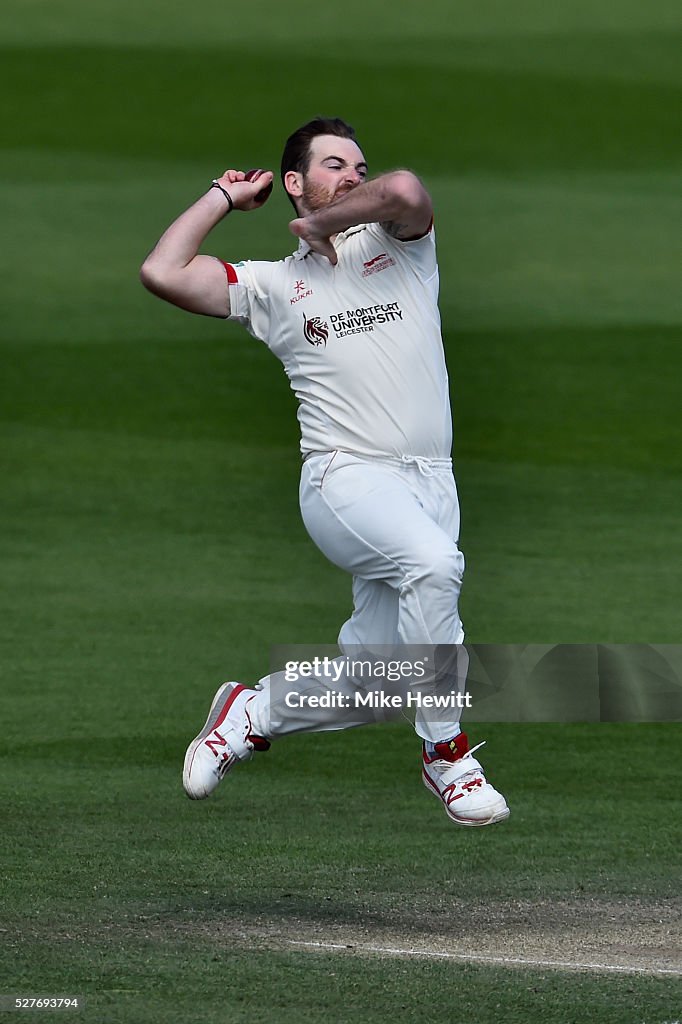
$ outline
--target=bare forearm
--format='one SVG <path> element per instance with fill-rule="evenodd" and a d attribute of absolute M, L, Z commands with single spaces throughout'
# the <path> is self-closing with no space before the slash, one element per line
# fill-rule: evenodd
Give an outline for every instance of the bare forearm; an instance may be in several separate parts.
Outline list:
<path fill-rule="evenodd" d="M 378 222 L 394 237 L 405 240 L 421 236 L 428 230 L 432 215 L 432 207 L 429 195 L 417 177 L 409 171 L 399 170 L 378 177 L 355 187 L 347 194 L 330 205 L 290 222 L 290 229 L 294 234 L 306 240 L 313 250 L 327 257 L 333 265 L 337 263 L 337 257 L 331 238 L 348 227 L 363 223 Z"/>
<path fill-rule="evenodd" d="M 266 201 L 272 178 L 271 171 L 253 172 L 247 181 L 244 171 L 228 170 L 218 180 L 220 187 L 212 187 L 169 226 L 142 265 L 140 277 L 145 287 L 160 298 L 191 312 L 220 317 L 230 316 L 229 294 L 224 265 L 213 257 L 199 254 L 199 249 L 212 228 L 232 209 L 245 211 L 258 209 Z"/>
<path fill-rule="evenodd" d="M 318 233 L 330 236 L 358 223 L 393 221 L 402 213 L 405 204 L 403 194 L 396 186 L 405 172 L 391 172 L 359 185 L 347 194 L 330 205 L 313 213 L 307 218 Z"/>
<path fill-rule="evenodd" d="M 172 268 L 183 269 L 196 257 L 203 242 L 212 229 L 221 221 L 228 211 L 228 203 L 219 189 L 212 188 L 176 219 L 163 234 L 143 264 L 143 268 Z"/>
<path fill-rule="evenodd" d="M 229 295 L 224 272 L 218 261 L 209 256 L 199 256 L 199 249 L 212 228 L 227 214 L 229 207 L 226 199 L 219 189 L 212 188 L 176 219 L 163 234 L 141 267 L 140 278 L 143 285 L 155 295 L 190 312 L 222 317 L 230 315 Z"/>

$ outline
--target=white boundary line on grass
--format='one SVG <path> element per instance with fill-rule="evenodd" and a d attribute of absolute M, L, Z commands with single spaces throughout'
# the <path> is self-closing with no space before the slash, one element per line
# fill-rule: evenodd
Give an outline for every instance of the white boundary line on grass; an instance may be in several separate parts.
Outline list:
<path fill-rule="evenodd" d="M 328 942 L 296 940 L 287 940 L 288 944 L 313 948 L 351 952 L 361 952 L 378 953 L 396 956 L 412 956 L 463 961 L 473 961 L 492 964 L 513 965 L 521 964 L 536 967 L 549 967 L 581 970 L 605 971 L 634 974 L 662 974 L 682 976 L 682 970 L 656 967 L 648 968 L 596 963 L 586 963 L 485 955 L 443 952 L 415 949 L 403 949 L 361 944 L 344 944 Z"/>

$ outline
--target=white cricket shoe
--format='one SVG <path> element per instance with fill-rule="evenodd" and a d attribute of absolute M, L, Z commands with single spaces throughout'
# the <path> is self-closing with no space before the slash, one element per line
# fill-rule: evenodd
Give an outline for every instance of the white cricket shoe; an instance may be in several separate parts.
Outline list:
<path fill-rule="evenodd" d="M 485 743 L 479 744 L 470 750 L 465 733 L 460 733 L 453 741 L 437 744 L 435 754 L 429 758 L 424 745 L 422 775 L 425 786 L 441 800 L 448 816 L 455 823 L 465 826 L 483 826 L 508 819 L 510 812 L 504 797 L 487 782 L 481 764 L 471 755 Z"/>
<path fill-rule="evenodd" d="M 214 698 L 204 727 L 190 744 L 186 753 L 183 772 L 183 786 L 188 797 L 192 799 L 203 799 L 211 795 L 225 776 L 237 762 L 250 759 L 254 750 L 267 750 L 270 744 L 265 738 L 253 735 L 247 706 L 257 691 L 235 682 L 227 682 L 219 688 Z"/>

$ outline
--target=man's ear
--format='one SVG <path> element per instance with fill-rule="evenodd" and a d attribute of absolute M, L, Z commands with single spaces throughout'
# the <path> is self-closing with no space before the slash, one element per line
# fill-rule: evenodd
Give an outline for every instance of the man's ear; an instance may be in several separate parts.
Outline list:
<path fill-rule="evenodd" d="M 287 193 L 294 198 L 300 198 L 303 193 L 303 175 L 299 172 L 289 171 L 284 174 L 284 183 Z"/>

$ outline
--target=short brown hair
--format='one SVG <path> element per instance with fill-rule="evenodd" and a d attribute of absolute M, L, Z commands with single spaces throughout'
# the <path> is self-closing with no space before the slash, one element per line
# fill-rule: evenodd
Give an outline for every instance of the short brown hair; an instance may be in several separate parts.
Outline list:
<path fill-rule="evenodd" d="M 310 164 L 310 152 L 312 140 L 318 136 L 330 135 L 349 139 L 357 143 L 355 132 L 352 126 L 339 118 L 327 118 L 319 116 L 302 126 L 289 136 L 286 142 L 281 162 L 281 179 L 286 191 L 284 180 L 287 172 L 292 171 L 306 174 Z M 296 209 L 293 197 L 289 196 L 290 200 Z"/>

